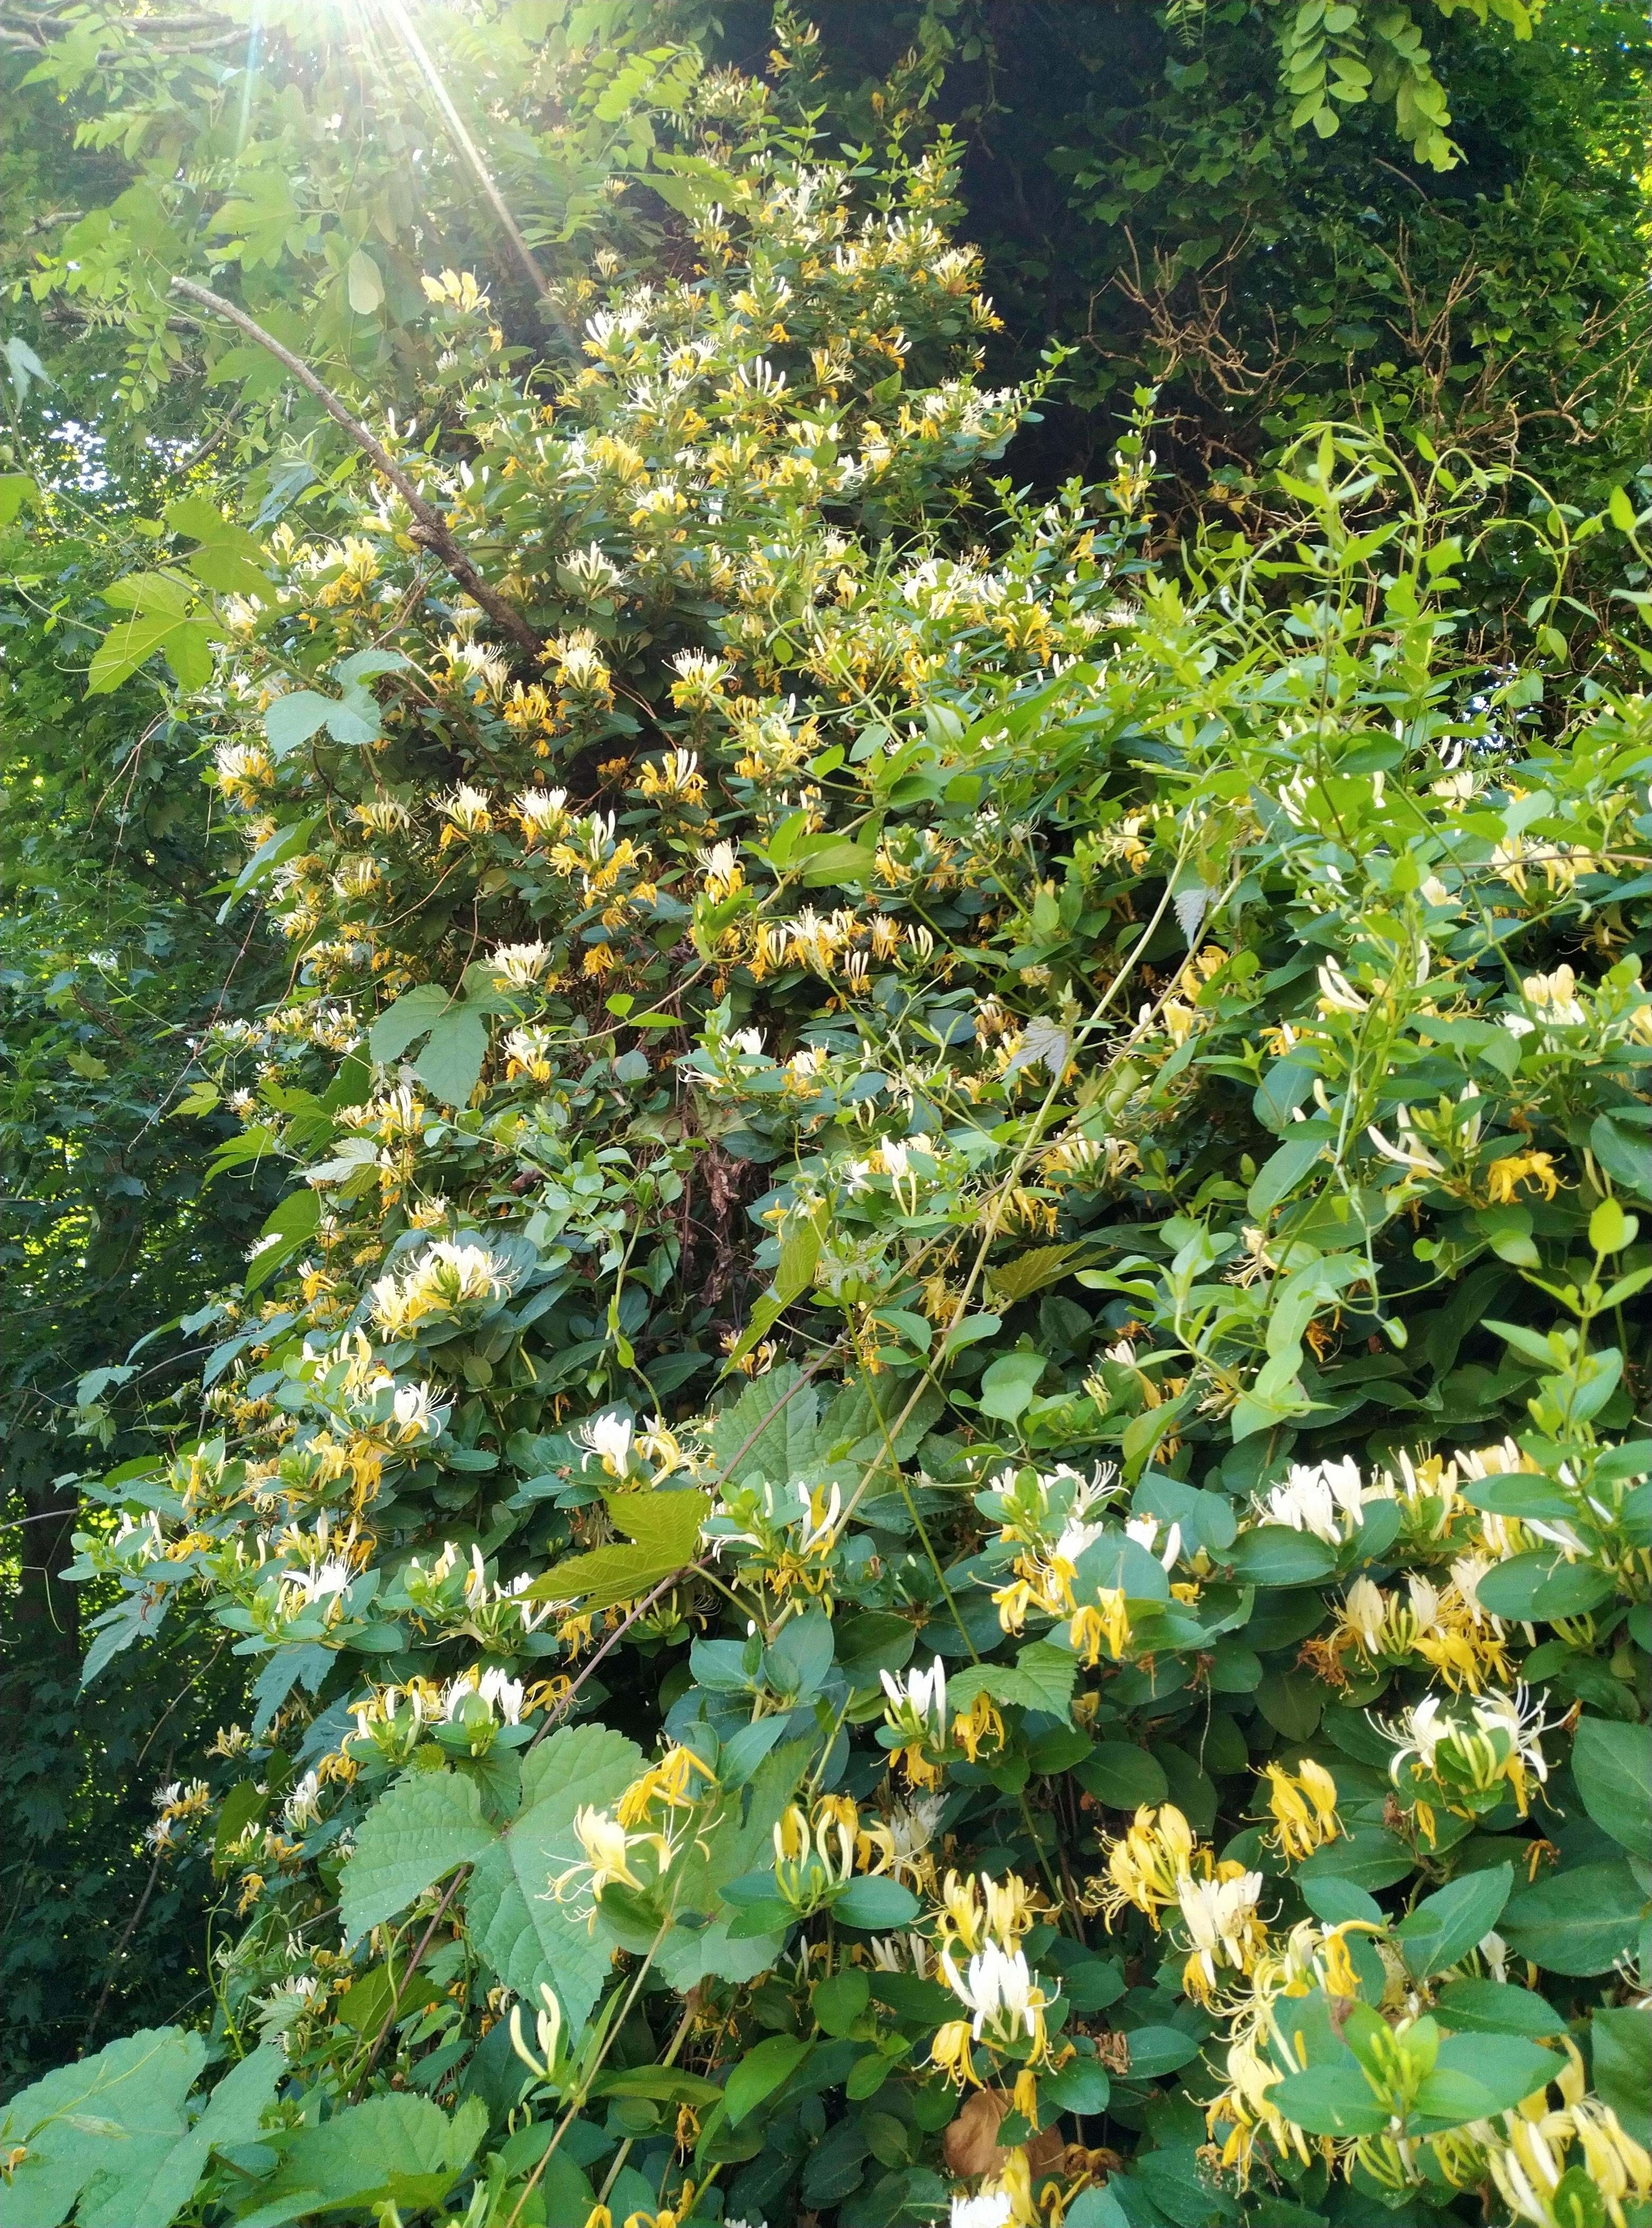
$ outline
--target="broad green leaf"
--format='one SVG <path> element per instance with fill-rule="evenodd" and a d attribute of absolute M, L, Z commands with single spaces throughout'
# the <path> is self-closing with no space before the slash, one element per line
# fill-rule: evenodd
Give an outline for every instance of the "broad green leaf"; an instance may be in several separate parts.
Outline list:
<path fill-rule="evenodd" d="M 1085 1249 L 1077 1245 L 1061 1245 L 1033 1249 L 990 1269 L 987 1280 L 994 1303 L 1008 1307 L 1064 1277 L 1071 1263 Z"/>
<path fill-rule="evenodd" d="M 1512 1622 L 1547 1619 L 1583 1614 L 1608 1599 L 1614 1590 L 1610 1576 L 1588 1562 L 1567 1562 L 1550 1548 L 1525 1553 L 1494 1565 L 1476 1593 L 1482 1606 L 1495 1615 Z"/>
<path fill-rule="evenodd" d="M 1550 1972 L 1569 1976 L 1586 1976 L 1606 1973 L 1632 1947 L 1646 1898 L 1626 1864 L 1621 1861 L 1572 1866 L 1515 1893 L 1507 1906 L 1498 1929 L 1514 1952 Z"/>
<path fill-rule="evenodd" d="M 240 2216 L 240 2228 L 279 2228 L 309 2213 L 389 2204 L 410 2212 L 436 2207 L 472 2158 L 488 2128 L 488 2108 L 473 2097 L 451 2118 L 423 2096 L 394 2093 L 375 2096 L 298 2131 L 275 2175 L 261 2186 L 257 2208 Z"/>
<path fill-rule="evenodd" d="M 729 2122 L 735 2125 L 793 2076 L 814 2047 L 806 2038 L 777 2033 L 757 2044 L 730 2072 L 724 2093 Z"/>
<path fill-rule="evenodd" d="M 1448 1968 L 1476 1946 L 1495 1926 L 1513 1887 L 1513 1865 L 1505 1864 L 1458 1878 L 1422 1902 L 1394 1930 L 1412 1972 L 1420 1979 Z"/>
<path fill-rule="evenodd" d="M 949 1682 L 949 1705 L 957 1711 L 968 1710 L 978 1695 L 1066 1718 L 1079 1666 L 1076 1655 L 1049 1642 L 1033 1642 L 1021 1649 L 1014 1667 L 990 1663 L 972 1666 Z"/>
<path fill-rule="evenodd" d="M 468 1102 L 478 1082 L 489 1047 L 489 1030 L 485 1017 L 469 1003 L 451 1005 L 432 1026 L 426 1046 L 414 1064 L 414 1072 L 439 1098 L 451 1106 L 464 1107 Z"/>
<path fill-rule="evenodd" d="M 426 1034 L 454 1002 L 452 995 L 434 983 L 419 985 L 404 994 L 378 1015 L 368 1032 L 368 1049 L 375 1061 L 387 1065 L 400 1058 L 413 1042 Z"/>
<path fill-rule="evenodd" d="M 132 2183 L 138 2192 L 161 2171 L 187 2130 L 183 2103 L 206 2057 L 201 2036 L 171 2027 L 144 2030 L 109 2045 L 92 2057 L 61 2069 L 18 2092 L 0 2112 L 0 2153 L 21 2148 L 25 2154 L 0 2185 L 0 2228 L 58 2228 L 93 2178 L 108 2172 Z"/>
<path fill-rule="evenodd" d="M 1329 1544 L 1311 1533 L 1278 1524 L 1263 1524 L 1239 1535 L 1226 1558 L 1239 1583 L 1261 1586 L 1284 1587 L 1318 1584 L 1335 1568 L 1336 1553 Z"/>
<path fill-rule="evenodd" d="M 460 1864 L 475 1861 L 495 1847 L 497 1837 L 483 1820 L 479 1791 L 471 1780 L 450 1770 L 405 1776 L 372 1805 L 358 1829 L 354 1850 L 343 1866 L 340 1885 L 341 1917 L 346 1942 L 354 1943 L 374 1926 L 396 1916 L 419 1894 Z"/>
<path fill-rule="evenodd" d="M 287 2071 L 287 2059 L 279 2046 L 266 2042 L 220 2078 L 199 2118 L 160 2157 L 144 2158 L 142 2145 L 97 2175 L 82 2195 L 76 2217 L 80 2228 L 167 2228 L 190 2199 L 214 2148 L 248 2143 L 258 2139 L 260 2116 Z"/>
<path fill-rule="evenodd" d="M 910 1890 L 896 1880 L 882 1875 L 857 1876 L 833 1905 L 834 1917 L 838 1922 L 866 1930 L 881 1931 L 910 1924 L 919 1916 L 919 1904 Z"/>
<path fill-rule="evenodd" d="M 1643 2148 L 1652 2141 L 1652 2008 L 1623 2006 L 1595 2010 L 1591 2023 L 1593 2086 L 1604 2103 L 1616 2111 L 1621 2122 Z"/>
<path fill-rule="evenodd" d="M 1043 1355 L 1016 1351 L 1000 1357 L 989 1364 L 983 1375 L 979 1398 L 982 1412 L 997 1419 L 1013 1422 L 1030 1404 L 1036 1385 L 1047 1366 Z"/>
<path fill-rule="evenodd" d="M 182 622 L 176 615 L 158 614 L 133 618 L 113 627 L 93 655 L 88 669 L 86 695 L 93 695 L 109 693 L 140 668 L 153 653 L 161 649 Z"/>
<path fill-rule="evenodd" d="M 1585 1717 L 1578 1725 L 1572 1756 L 1572 1774 L 1589 1815 L 1634 1856 L 1645 1861 L 1652 1852 L 1652 1751 L 1647 1726 Z"/>
<path fill-rule="evenodd" d="M 1493 2116 L 1523 2102 L 1565 2070 L 1566 2059 L 1526 2038 L 1505 2033 L 1477 2033 L 1447 2037 L 1440 2046 L 1435 2066 L 1419 2085 L 1415 2110 L 1431 2129 Z"/>
<path fill-rule="evenodd" d="M 1486 1979 L 1470 1979 L 1451 1982 L 1437 1997 L 1435 2008 L 1442 2023 L 1449 2028 L 1472 2033 L 1512 2033 L 1540 2039 L 1564 2033 L 1566 2019 L 1541 1997 L 1526 1989 Z"/>
<path fill-rule="evenodd" d="M 542 1982 L 554 1988 L 573 2034 L 583 2029 L 611 1969 L 610 1945 L 588 1925 L 588 1905 L 558 1902 L 550 1890 L 556 1877 L 580 1861 L 583 1853 L 573 1829 L 574 1813 L 582 1805 L 609 1809 L 643 1767 L 642 1753 L 632 1742 L 611 1729 L 595 1724 L 559 1729 L 530 1753 L 524 1762 L 522 1809 L 506 1834 L 479 1857 L 464 1896 L 473 1946 L 505 1982 L 532 2005 Z"/>
<path fill-rule="evenodd" d="M 698 1553 L 701 1527 L 711 1508 L 711 1495 L 697 1489 L 611 1494 L 606 1497 L 613 1521 L 634 1544 L 629 1546 L 609 1546 L 556 1563 L 526 1591 L 527 1598 L 581 1602 L 594 1610 L 635 1599 L 694 1561 Z"/>
<path fill-rule="evenodd" d="M 1085 1790 L 1103 1804 L 1117 1810 L 1133 1810 L 1139 1806 L 1162 1803 L 1169 1793 L 1168 1783 L 1162 1767 L 1147 1749 L 1129 1743 L 1109 1741 L 1100 1743 L 1074 1770 L 1074 1776 Z"/>
<path fill-rule="evenodd" d="M 385 290 L 379 267 L 374 258 L 364 251 L 359 249 L 351 254 L 346 270 L 347 291 L 350 307 L 356 314 L 365 317 L 374 315 L 384 305 Z"/>
<path fill-rule="evenodd" d="M 1263 1217 L 1292 1193 L 1301 1181 L 1320 1159 L 1329 1140 L 1327 1126 L 1318 1123 L 1293 1124 L 1291 1132 L 1263 1165 L 1250 1186 L 1246 1202 L 1253 1216 Z"/>
<path fill-rule="evenodd" d="M 332 701 L 312 690 L 291 691 L 275 699 L 264 712 L 264 727 L 272 753 L 278 760 L 314 735 L 326 720 Z"/>
<path fill-rule="evenodd" d="M 1268 2089 L 1269 2103 L 1287 2119 L 1312 2134 L 1347 2138 L 1380 2133 L 1387 2124 L 1389 2113 L 1356 2065 L 1316 2066 L 1288 2075 Z"/>
<path fill-rule="evenodd" d="M 11 524 L 19 514 L 24 503 L 37 505 L 40 500 L 38 484 L 30 475 L 15 472 L 0 473 L 0 528 Z"/>
<path fill-rule="evenodd" d="M 794 1364 L 784 1361 L 746 1385 L 738 1399 L 714 1417 L 708 1437 L 719 1472 L 735 1481 L 756 1475 L 777 1483 L 787 1482 L 816 1461 L 817 1392 Z"/>

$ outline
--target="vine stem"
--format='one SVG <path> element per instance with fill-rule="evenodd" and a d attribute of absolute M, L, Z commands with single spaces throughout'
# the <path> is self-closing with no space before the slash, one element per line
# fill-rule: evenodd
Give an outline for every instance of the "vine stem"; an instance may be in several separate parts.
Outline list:
<path fill-rule="evenodd" d="M 357 2099 L 372 2071 L 399 2012 L 403 1994 L 426 1951 L 457 1892 L 469 1876 L 471 1866 L 464 1866 L 455 1874 L 394 1991 L 390 2005 L 357 2080 L 355 2094 Z"/>
<path fill-rule="evenodd" d="M 543 641 L 525 616 L 487 584 L 455 540 L 447 520 L 422 494 L 375 436 L 304 362 L 235 304 L 190 279 L 179 275 L 171 280 L 171 289 L 230 323 L 281 363 L 309 391 L 368 458 L 376 471 L 405 500 L 417 522 L 411 538 L 439 560 L 479 606 L 538 664 L 543 652 Z"/>

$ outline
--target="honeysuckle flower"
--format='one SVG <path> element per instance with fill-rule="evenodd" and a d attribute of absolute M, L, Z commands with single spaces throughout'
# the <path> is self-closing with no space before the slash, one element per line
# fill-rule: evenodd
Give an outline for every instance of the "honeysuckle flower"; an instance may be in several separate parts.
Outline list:
<path fill-rule="evenodd" d="M 611 1413 L 594 1417 L 576 1427 L 569 1436 L 588 1454 L 598 1456 L 605 1472 L 617 1479 L 624 1477 L 629 1470 L 633 1430 L 631 1420 L 621 1414 Z"/>
<path fill-rule="evenodd" d="M 997 2040 L 1008 2042 L 1022 2032 L 1039 2054 L 1047 2046 L 1045 2014 L 1054 1999 L 1047 1995 L 1029 1967 L 1023 1950 L 1006 1950 L 997 1940 L 990 1939 L 968 1960 L 967 1969 L 961 1974 L 950 1950 L 942 1954 L 938 1964 L 943 1977 L 971 2015 L 970 2029 L 973 2039 L 979 2042 L 989 2027 Z"/>
<path fill-rule="evenodd" d="M 1261 1520 L 1310 1533 L 1334 1546 L 1341 1546 L 1360 1526 L 1364 1512 L 1364 1490 L 1357 1464 L 1348 1457 L 1338 1462 L 1323 1462 L 1316 1465 L 1291 1465 L 1283 1483 L 1274 1487 L 1257 1506 Z"/>
<path fill-rule="evenodd" d="M 1182 1978 L 1185 1991 L 1207 2003 L 1218 1985 L 1218 1967 L 1225 1966 L 1239 1972 L 1249 1972 L 1265 1933 L 1257 1916 L 1257 1906 L 1264 1885 L 1263 1874 L 1226 1863 L 1214 1879 L 1198 1879 L 1188 1874 L 1178 1882 L 1177 1907 L 1192 1946 Z"/>

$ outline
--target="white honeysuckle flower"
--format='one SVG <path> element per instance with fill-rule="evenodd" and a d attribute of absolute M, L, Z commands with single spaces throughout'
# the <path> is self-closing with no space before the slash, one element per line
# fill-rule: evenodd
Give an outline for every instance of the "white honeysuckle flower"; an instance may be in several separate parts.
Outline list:
<path fill-rule="evenodd" d="M 1006 1950 L 996 1940 L 989 1940 L 969 1959 L 965 1971 L 960 1974 L 949 1949 L 940 1956 L 940 1970 L 957 1997 L 972 2014 L 971 2033 L 977 2041 L 989 2023 L 1001 2033 L 1022 2029 L 1030 2039 L 1039 2034 L 1042 2014 L 1050 2001 L 1034 1977 L 1023 1950 Z"/>
<path fill-rule="evenodd" d="M 1272 1488 L 1264 1501 L 1255 1503 L 1262 1521 L 1310 1533 L 1334 1546 L 1341 1546 L 1356 1530 L 1363 1516 L 1363 1489 L 1357 1465 L 1350 1457 L 1337 1462 L 1324 1462 L 1314 1466 L 1292 1464 L 1284 1482 Z"/>
<path fill-rule="evenodd" d="M 936 1655 L 929 1670 L 910 1669 L 898 1677 L 886 1669 L 879 1674 L 892 1713 L 910 1717 L 912 1721 L 932 1724 L 944 1738 L 947 1729 L 945 1669 L 942 1658 Z"/>
<path fill-rule="evenodd" d="M 1015 2217 L 1014 2206 L 1008 2192 L 999 2189 L 984 2191 L 970 2195 L 953 2195 L 951 2199 L 949 2228 L 1011 2228 Z"/>
<path fill-rule="evenodd" d="M 1349 1587 L 1345 1599 L 1344 1612 L 1348 1623 L 1358 1636 L 1369 1652 L 1375 1652 L 1386 1613 L 1386 1606 L 1381 1592 L 1368 1577 L 1361 1576 Z"/>
<path fill-rule="evenodd" d="M 313 1769 L 305 1772 L 291 1790 L 283 1805 L 283 1815 L 287 1825 L 295 1831 L 300 1831 L 318 1821 L 320 1815 L 320 1782 L 317 1772 Z"/>
<path fill-rule="evenodd" d="M 1127 1536 L 1155 1555 L 1167 1572 L 1173 1568 L 1181 1554 L 1181 1537 L 1180 1525 L 1175 1522 L 1170 1525 L 1162 1550 L 1156 1544 L 1160 1530 L 1160 1521 L 1149 1514 L 1127 1519 L 1124 1528 Z"/>
<path fill-rule="evenodd" d="M 616 1413 L 593 1417 L 575 1428 L 570 1436 L 578 1445 L 599 1457 L 605 1470 L 617 1478 L 624 1476 L 628 1469 L 634 1427 L 630 1418 Z"/>
<path fill-rule="evenodd" d="M 1264 1885 L 1263 1874 L 1253 1870 L 1226 1880 L 1203 1879 L 1183 1874 L 1177 1886 L 1181 1914 L 1209 1985 L 1214 1988 L 1219 1962 L 1243 1970 L 1245 1943 Z"/>

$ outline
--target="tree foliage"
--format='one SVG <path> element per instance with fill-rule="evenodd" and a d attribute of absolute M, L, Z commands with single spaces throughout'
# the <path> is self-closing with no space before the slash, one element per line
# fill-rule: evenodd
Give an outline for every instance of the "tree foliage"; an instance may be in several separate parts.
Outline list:
<path fill-rule="evenodd" d="M 781 18 L 778 84 L 682 64 L 645 155 L 670 211 L 546 278 L 538 339 L 457 262 L 423 271 L 392 410 L 326 359 L 378 460 L 256 482 L 257 504 L 162 508 L 145 560 L 106 588 L 108 695 L 156 686 L 213 746 L 211 786 L 245 838 L 235 885 L 291 955 L 278 987 L 202 1032 L 189 1117 L 209 1126 L 215 1185 L 283 1172 L 253 1252 L 190 1321 L 210 1346 L 186 1422 L 151 1407 L 155 1448 L 83 1481 L 74 1578 L 96 1588 L 89 1672 L 124 1664 L 163 1616 L 246 1667 L 247 1701 L 168 1778 L 147 1836 L 156 1867 L 209 1866 L 222 1897 L 210 2017 L 131 2034 L 22 2089 L 6 2110 L 0 2223 L 400 2218 L 588 2228 L 756 2218 L 1153 2228 L 1161 2221 L 1646 2220 L 1646 1671 L 1652 1561 L 1642 1353 L 1649 1179 L 1645 518 L 1624 488 L 1591 513 L 1482 450 L 1344 419 L 1286 439 L 1254 516 L 1166 530 L 1153 388 L 1141 386 L 1106 478 L 1028 495 L 1002 469 L 1060 368 L 993 387 L 980 253 L 961 240 L 954 139 L 904 107 L 832 157 L 795 95 L 818 50 Z M 236 305 L 291 343 L 246 266 Z"/>

